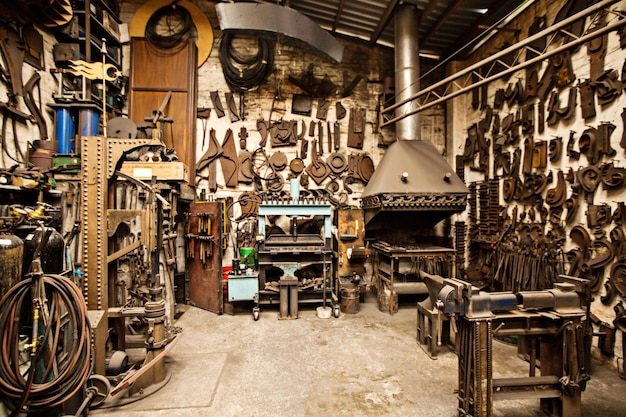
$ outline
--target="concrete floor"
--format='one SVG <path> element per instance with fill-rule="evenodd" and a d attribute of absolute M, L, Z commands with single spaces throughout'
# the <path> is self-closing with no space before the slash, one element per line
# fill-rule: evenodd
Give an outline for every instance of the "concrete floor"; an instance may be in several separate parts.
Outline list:
<path fill-rule="evenodd" d="M 254 322 L 250 312 L 221 316 L 192 307 L 186 307 L 186 311 L 175 324 L 183 329 L 182 338 L 169 355 L 166 362 L 172 378 L 157 392 L 138 401 L 119 407 L 93 409 L 90 416 L 156 417 L 219 416 L 291 417 L 304 416 L 416 416 L 429 417 L 456 416 L 457 358 L 453 352 L 443 350 L 434 361 L 416 343 L 416 309 L 412 305 L 404 306 L 393 316 L 379 311 L 375 299 L 369 295 L 357 314 L 341 314 L 339 318 L 319 319 L 314 307 L 301 307 L 299 320 L 278 320 L 277 309 L 262 308 L 260 320 Z M 615 369 L 607 365 L 594 364 L 592 378 L 582 396 L 582 416 L 626 416 L 626 380 L 619 379 Z M 523 376 L 528 365 L 517 357 L 515 348 L 494 340 L 494 377 L 509 375 Z M 545 416 L 536 400 L 494 402 L 493 417 Z M 107 399 L 105 407 L 111 404 Z"/>

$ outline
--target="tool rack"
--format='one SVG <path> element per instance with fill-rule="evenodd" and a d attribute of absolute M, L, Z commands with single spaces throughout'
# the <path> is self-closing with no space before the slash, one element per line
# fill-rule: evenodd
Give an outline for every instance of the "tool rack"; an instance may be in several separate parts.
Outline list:
<path fill-rule="evenodd" d="M 258 228 L 259 258 L 259 293 L 258 304 L 265 305 L 280 303 L 280 319 L 294 319 L 298 317 L 298 303 L 331 303 L 335 317 L 339 316 L 339 306 L 333 262 L 334 255 L 331 242 L 331 204 L 324 198 L 299 198 L 299 191 L 294 193 L 292 184 L 292 198 L 269 201 L 263 201 L 259 206 Z M 320 234 L 297 234 L 294 226 L 290 234 L 270 234 L 266 236 L 266 216 L 277 216 L 279 215 L 290 216 L 294 222 L 297 218 L 308 216 L 323 216 L 324 222 L 323 229 Z M 305 289 L 297 276 L 297 271 L 309 265 L 321 265 L 321 288 Z M 280 277 L 278 292 L 266 282 L 267 270 L 272 267 L 278 267 L 285 273 Z"/>

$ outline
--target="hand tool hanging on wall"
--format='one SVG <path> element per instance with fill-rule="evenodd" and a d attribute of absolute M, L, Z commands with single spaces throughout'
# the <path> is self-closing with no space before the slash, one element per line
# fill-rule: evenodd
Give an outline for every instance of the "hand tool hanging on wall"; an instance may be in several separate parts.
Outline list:
<path fill-rule="evenodd" d="M 209 145 L 206 152 L 201 156 L 196 164 L 196 171 L 201 171 L 205 167 L 211 164 L 222 155 L 223 150 L 216 137 L 216 133 L 214 129 L 210 129 L 209 136 Z"/>
<path fill-rule="evenodd" d="M 565 181 L 564 174 L 561 170 L 558 170 L 557 175 L 557 182 L 554 188 L 548 189 L 546 193 L 546 204 L 551 207 L 562 206 L 567 196 L 567 185 Z"/>
<path fill-rule="evenodd" d="M 199 108 L 197 109 L 197 113 L 196 115 L 197 119 L 200 119 L 203 126 L 203 133 L 202 137 L 201 150 L 204 151 L 206 144 L 206 132 L 208 121 L 209 116 L 210 118 L 210 108 Z"/>
<path fill-rule="evenodd" d="M 322 122 L 318 122 L 318 134 L 317 151 L 317 155 L 322 156 L 324 151 L 323 150 L 324 132 L 322 124 Z"/>
<path fill-rule="evenodd" d="M 282 120 L 272 124 L 269 129 L 271 138 L 270 137 L 270 142 L 272 147 L 276 147 L 287 146 L 295 145 L 297 140 L 297 121 L 292 121 Z"/>
<path fill-rule="evenodd" d="M 571 159 L 578 160 L 580 156 L 580 152 L 573 149 L 576 142 L 575 135 L 576 132 L 572 130 L 570 133 L 567 146 L 567 155 L 569 159 Z"/>
<path fill-rule="evenodd" d="M 306 170 L 309 175 L 314 181 L 318 186 L 326 179 L 330 172 L 330 171 L 327 165 L 320 157 L 319 151 L 320 147 L 319 143 L 314 139 L 312 143 L 311 162 L 307 167 Z"/>
<path fill-rule="evenodd" d="M 589 78 L 593 84 L 602 73 L 604 68 L 604 61 L 606 53 L 606 48 L 608 37 L 607 33 L 602 36 L 596 37 L 587 43 L 587 53 L 589 56 L 590 65 Z M 592 32 L 605 26 L 606 22 L 604 20 L 604 24 L 597 24 L 588 32 Z"/>
<path fill-rule="evenodd" d="M 331 153 L 333 152 L 333 145 L 334 147 L 333 140 L 333 131 L 331 131 L 331 126 L 330 122 L 328 122 L 326 123 L 328 138 L 327 143 L 328 141 L 328 152 Z"/>
<path fill-rule="evenodd" d="M 595 81 L 595 89 L 598 99 L 598 103 L 602 106 L 606 106 L 614 101 L 618 97 L 622 94 L 622 83 L 618 80 L 618 71 L 612 68 L 601 73 Z"/>
<path fill-rule="evenodd" d="M 540 134 L 544 132 L 545 128 L 545 104 L 543 101 L 539 101 L 537 108 L 537 130 Z"/>
<path fill-rule="evenodd" d="M 330 102 L 323 98 L 319 98 L 317 104 L 316 118 L 320 120 L 326 120 L 328 111 L 329 110 Z"/>
<path fill-rule="evenodd" d="M 297 176 L 304 170 L 305 166 L 303 159 L 307 156 L 302 157 L 303 153 L 302 151 L 305 146 L 309 146 L 304 144 L 306 140 L 304 137 L 299 137 L 298 140 L 301 140 L 300 148 L 296 152 L 296 157 L 291 160 L 289 164 L 290 169 L 293 174 Z M 304 124 L 304 120 L 302 123 Z"/>
<path fill-rule="evenodd" d="M 247 145 L 247 139 L 248 135 L 247 131 L 245 127 L 241 127 L 239 134 L 240 140 L 240 150 L 238 155 L 239 167 L 239 176 L 238 181 L 241 183 L 249 184 L 253 182 L 253 177 L 251 159 L 251 153 L 246 149 Z"/>
<path fill-rule="evenodd" d="M 229 92 L 228 91 L 225 95 L 229 112 L 231 122 L 236 122 L 240 120 L 239 114 L 237 108 L 233 94 Z"/>
<path fill-rule="evenodd" d="M 521 128 L 523 134 L 533 134 L 535 127 L 535 119 L 534 104 L 528 104 L 522 108 L 522 121 Z"/>
<path fill-rule="evenodd" d="M 210 98 L 212 102 L 214 108 L 219 119 L 220 118 L 225 116 L 225 114 L 218 91 L 213 91 L 211 92 L 210 93 Z"/>
<path fill-rule="evenodd" d="M 226 187 L 236 187 L 238 182 L 238 160 L 236 147 L 234 141 L 234 136 L 232 130 L 228 129 L 221 145 L 222 149 L 222 154 L 220 157 L 220 162 Z"/>
<path fill-rule="evenodd" d="M 351 108 L 350 110 L 348 132 L 348 141 L 347 143 L 349 147 L 359 149 L 363 149 L 365 130 L 366 112 L 364 108 Z"/>
<path fill-rule="evenodd" d="M 33 96 L 33 90 L 37 87 L 39 94 L 39 105 L 41 105 L 41 100 L 40 75 L 36 71 L 31 77 L 24 87 L 24 100 L 26 105 L 30 112 L 39 131 L 41 140 L 48 140 L 47 125 L 40 108 L 37 104 Z"/>
<path fill-rule="evenodd" d="M 23 91 L 23 83 L 22 74 L 25 52 L 23 46 L 23 42 L 19 34 L 13 26 L 6 22 L 0 27 L 0 49 L 4 57 L 7 66 L 8 74 L 8 78 L 11 84 L 9 87 L 10 89 L 9 96 L 14 95 L 22 95 Z"/>
<path fill-rule="evenodd" d="M 267 143 L 268 129 L 267 122 L 263 121 L 265 120 L 259 119 L 261 120 L 257 120 L 256 124 L 257 130 L 259 133 L 261 137 L 259 144 L 260 147 L 265 147 L 266 143 Z"/>
<path fill-rule="evenodd" d="M 333 145 L 334 151 L 329 156 L 326 161 L 330 169 L 335 175 L 339 175 L 345 171 L 348 167 L 348 163 L 343 153 L 339 152 L 340 146 L 339 127 L 338 123 L 335 123 L 335 134 L 333 138 Z M 329 135 L 329 145 L 331 143 Z"/>
<path fill-rule="evenodd" d="M 0 142 L 3 152 L 2 161 L 5 162 L 4 156 L 8 156 L 12 161 L 18 164 L 26 164 L 26 157 L 20 146 L 20 142 L 18 136 L 17 121 L 27 126 L 28 115 L 18 110 L 12 106 L 4 103 L 0 103 L 0 110 L 2 113 L 2 128 L 0 134 L 1 135 Z M 12 124 L 13 145 L 15 156 L 11 155 L 7 146 L 7 123 L 10 119 Z M 4 166 L 8 166 L 5 163 Z"/>
<path fill-rule="evenodd" d="M 336 120 L 340 120 L 344 118 L 346 116 L 347 112 L 347 111 L 343 105 L 340 101 L 337 101 L 335 105 L 336 115 Z"/>
<path fill-rule="evenodd" d="M 537 96 L 538 82 L 538 73 L 536 67 L 531 69 L 527 69 L 526 76 L 524 94 L 523 100 L 526 102 L 531 100 Z"/>
<path fill-rule="evenodd" d="M 600 135 L 597 129 L 593 128 L 589 128 L 584 130 L 579 139 L 579 146 L 580 152 L 586 156 L 589 163 L 592 164 L 596 164 L 600 160 L 602 148 Z"/>
<path fill-rule="evenodd" d="M 562 151 L 562 137 L 556 137 L 549 140 L 548 151 L 548 158 L 551 162 L 555 162 L 560 160 Z"/>
<path fill-rule="evenodd" d="M 580 93 L 581 99 L 581 112 L 584 119 L 586 120 L 596 117 L 595 102 L 595 95 L 594 88 L 590 80 L 586 80 L 582 82 L 579 82 L 578 87 Z"/>
<path fill-rule="evenodd" d="M 546 168 L 547 164 L 547 142 L 543 140 L 534 142 L 532 149 L 532 168 L 537 169 L 542 169 Z"/>
<path fill-rule="evenodd" d="M 622 187 L 624 183 L 626 176 L 626 168 L 618 167 L 615 166 L 614 162 L 609 162 L 602 164 L 599 168 L 601 175 L 602 184 L 604 189 L 616 189 Z"/>
<path fill-rule="evenodd" d="M 522 173 L 526 175 L 530 175 L 532 171 L 533 149 L 534 142 L 532 137 L 529 137 L 524 140 L 524 148 L 522 168 Z"/>
<path fill-rule="evenodd" d="M 616 127 L 616 126 L 609 122 L 602 122 L 597 129 L 599 133 L 600 137 L 600 149 L 603 154 L 609 157 L 612 157 L 616 155 L 616 150 L 612 148 L 610 139 L 612 134 Z"/>

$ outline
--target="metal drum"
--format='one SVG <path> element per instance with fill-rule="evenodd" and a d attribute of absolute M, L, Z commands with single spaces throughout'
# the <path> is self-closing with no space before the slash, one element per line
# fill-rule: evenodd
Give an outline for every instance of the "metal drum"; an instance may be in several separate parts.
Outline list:
<path fill-rule="evenodd" d="M 353 286 L 349 287 L 342 287 L 340 294 L 341 299 L 340 306 L 341 312 L 348 314 L 355 314 L 359 312 L 360 307 L 359 290 L 359 286 Z"/>

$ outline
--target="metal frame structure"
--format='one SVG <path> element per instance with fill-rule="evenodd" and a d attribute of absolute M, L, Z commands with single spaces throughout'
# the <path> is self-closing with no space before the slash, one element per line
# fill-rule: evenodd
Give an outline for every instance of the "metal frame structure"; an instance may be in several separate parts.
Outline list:
<path fill-rule="evenodd" d="M 380 114 L 384 119 L 386 115 L 392 115 L 379 123 L 381 128 L 397 122 L 407 117 L 418 113 L 482 86 L 559 54 L 577 46 L 620 28 L 626 25 L 626 20 L 622 14 L 616 11 L 611 11 L 607 8 L 619 0 L 605 0 L 591 6 L 580 12 L 553 25 L 548 28 L 478 62 L 444 79 L 425 88 L 414 94 L 387 107 L 381 109 Z M 597 14 L 586 25 L 582 36 L 577 36 L 566 31 L 568 26 L 593 14 Z M 604 26 L 597 28 L 593 27 L 598 21 L 600 14 L 604 11 L 615 14 L 618 18 Z M 530 46 L 534 42 L 545 37 L 547 40 L 544 51 L 536 51 Z M 411 104 L 412 109 L 401 114 L 392 114 L 395 110 L 407 104 Z M 501 59 L 513 53 L 515 57 L 513 64 L 508 64 Z M 559 33 L 566 35 L 566 40 L 561 45 L 557 45 L 560 40 Z M 525 59 L 527 51 L 531 51 L 535 56 L 530 59 Z M 489 68 L 486 74 L 479 71 L 484 68 Z"/>

